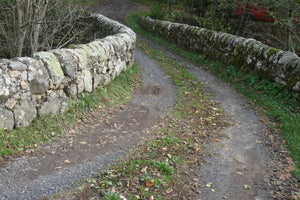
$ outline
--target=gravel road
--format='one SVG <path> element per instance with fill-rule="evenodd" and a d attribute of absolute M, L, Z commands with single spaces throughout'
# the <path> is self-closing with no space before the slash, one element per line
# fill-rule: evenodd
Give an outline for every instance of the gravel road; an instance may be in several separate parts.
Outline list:
<path fill-rule="evenodd" d="M 14 158 L 2 165 L 0 169 L 0 199 L 37 199 L 43 195 L 52 195 L 64 189 L 71 188 L 78 182 L 82 181 L 84 177 L 97 173 L 99 167 L 103 168 L 108 165 L 113 163 L 116 159 L 121 158 L 131 149 L 135 147 L 136 143 L 146 137 L 146 131 L 160 122 L 161 118 L 174 104 L 176 97 L 176 90 L 165 74 L 154 61 L 138 49 L 136 49 L 136 59 L 142 68 L 142 86 L 133 96 L 130 102 L 122 107 L 112 109 L 101 115 L 91 124 L 78 123 L 75 128 L 77 134 L 67 134 L 50 144 L 40 148 L 37 152 L 32 155 L 19 158 Z M 194 195 L 201 199 L 221 199 L 244 200 L 253 199 L 257 200 L 264 199 L 270 199 L 273 188 L 270 183 L 271 176 L 275 170 L 279 175 L 287 166 L 274 159 L 272 148 L 266 145 L 267 141 L 264 136 L 265 131 L 269 129 L 261 122 L 261 117 L 255 114 L 242 96 L 221 80 L 192 64 L 191 62 L 171 53 L 142 37 L 138 36 L 140 40 L 163 52 L 169 57 L 185 67 L 192 73 L 205 85 L 206 92 L 212 93 L 215 101 L 219 102 L 226 113 L 231 116 L 231 126 L 224 131 L 225 138 L 221 141 L 211 144 L 209 150 L 214 156 L 207 159 L 207 163 L 197 168 L 197 177 L 202 186 L 201 193 Z M 100 4 L 89 9 L 95 12 L 99 12 L 117 20 L 125 22 L 125 17 L 131 12 L 146 8 L 124 0 L 104 1 Z M 206 183 L 213 183 L 211 188 L 206 187 Z"/>

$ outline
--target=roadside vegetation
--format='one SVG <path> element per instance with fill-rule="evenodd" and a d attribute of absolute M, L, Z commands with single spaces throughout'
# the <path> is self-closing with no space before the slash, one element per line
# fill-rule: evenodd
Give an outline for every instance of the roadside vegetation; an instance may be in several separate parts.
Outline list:
<path fill-rule="evenodd" d="M 125 158 L 92 178 L 88 178 L 85 184 L 74 190 L 57 195 L 54 199 L 82 199 L 99 198 L 107 200 L 136 199 L 193 199 L 193 196 L 200 192 L 199 180 L 194 173 L 194 167 L 200 165 L 204 156 L 210 155 L 207 145 L 210 141 L 219 142 L 220 133 L 227 124 L 224 117 L 223 110 L 218 107 L 204 91 L 201 85 L 192 74 L 188 73 L 184 68 L 166 57 L 160 52 L 153 49 L 139 40 L 137 46 L 157 61 L 161 68 L 164 69 L 175 85 L 177 89 L 177 98 L 175 107 L 168 114 L 158 128 L 148 132 L 150 139 L 142 143 Z M 194 189 L 195 193 L 191 192 Z"/>
<path fill-rule="evenodd" d="M 273 122 L 269 121 L 268 124 L 271 128 L 281 130 L 283 139 L 285 139 L 287 148 L 290 150 L 291 155 L 295 161 L 296 165 L 293 173 L 300 181 L 300 104 L 295 95 L 290 94 L 285 87 L 277 83 L 273 83 L 252 74 L 246 74 L 238 70 L 238 68 L 234 66 L 228 66 L 221 62 L 211 61 L 203 56 L 189 52 L 163 39 L 145 31 L 138 26 L 138 17 L 146 13 L 135 13 L 130 16 L 128 20 L 129 25 L 137 32 L 157 43 L 163 47 L 183 57 L 192 61 L 197 65 L 215 74 L 215 75 L 228 82 L 249 99 L 249 103 L 257 107 L 261 114 L 268 116 Z"/>
<path fill-rule="evenodd" d="M 139 69 L 136 63 L 135 63 L 132 68 L 129 68 L 123 72 L 110 83 L 107 85 L 98 87 L 93 93 L 83 93 L 76 99 L 69 102 L 69 110 L 65 113 L 61 115 L 53 116 L 52 115 L 39 118 L 27 127 L 21 128 L 17 128 L 13 130 L 4 130 L 0 131 L 0 162 L 9 156 L 20 154 L 29 154 L 35 150 L 39 146 L 46 142 L 49 142 L 58 136 L 62 136 L 63 132 L 69 130 L 77 121 L 88 118 L 93 119 L 93 116 L 90 115 L 91 112 L 106 106 L 113 106 L 123 104 L 128 101 L 128 97 L 130 94 L 139 83 Z"/>
<path fill-rule="evenodd" d="M 151 9 L 148 15 L 155 19 L 170 21 L 192 25 L 214 30 L 257 39 L 266 44 L 273 47 L 294 52 L 300 56 L 300 8 L 298 0 L 285 0 L 279 1 L 259 0 L 246 0 L 242 1 L 236 0 L 221 0 L 217 1 L 203 0 L 151 0 L 147 1 L 143 0 L 132 0 L 132 1 L 149 6 Z"/>

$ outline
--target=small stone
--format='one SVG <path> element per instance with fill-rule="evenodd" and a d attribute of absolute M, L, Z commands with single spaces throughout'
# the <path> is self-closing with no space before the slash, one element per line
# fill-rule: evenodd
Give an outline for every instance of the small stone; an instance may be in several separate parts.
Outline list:
<path fill-rule="evenodd" d="M 16 78 L 20 76 L 21 74 L 21 72 L 19 71 L 10 71 L 8 72 L 9 74 L 12 78 Z"/>
<path fill-rule="evenodd" d="M 64 88 L 64 90 L 66 93 L 68 97 L 76 97 L 77 95 L 77 86 L 74 84 L 72 84 Z"/>
<path fill-rule="evenodd" d="M 24 90 L 28 90 L 28 84 L 23 80 L 21 81 L 20 82 L 21 88 Z"/>
<path fill-rule="evenodd" d="M 13 112 L 10 111 L 5 109 L 0 108 L 0 130 L 6 129 L 8 130 L 12 130 L 14 127 L 15 122 L 14 119 Z"/>
<path fill-rule="evenodd" d="M 79 77 L 76 82 L 77 82 L 77 90 L 78 94 L 83 92 L 85 87 L 85 85 L 84 81 L 82 77 Z"/>
<path fill-rule="evenodd" d="M 300 81 L 298 81 L 293 88 L 293 91 L 299 92 L 300 90 Z"/>
<path fill-rule="evenodd" d="M 5 107 L 11 110 L 13 109 L 17 102 L 18 101 L 12 98 L 9 98 L 5 105 Z"/>
<path fill-rule="evenodd" d="M 8 65 L 8 69 L 12 70 L 13 71 L 23 71 L 27 69 L 27 65 L 21 62 L 17 61 L 10 61 L 10 63 Z"/>
<path fill-rule="evenodd" d="M 82 72 L 84 79 L 84 91 L 88 92 L 92 92 L 93 88 L 93 82 L 91 72 L 87 70 L 85 70 Z"/>

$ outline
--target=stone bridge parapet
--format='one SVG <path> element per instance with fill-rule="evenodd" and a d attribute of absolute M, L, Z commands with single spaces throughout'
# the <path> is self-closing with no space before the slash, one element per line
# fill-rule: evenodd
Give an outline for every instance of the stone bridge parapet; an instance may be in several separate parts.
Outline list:
<path fill-rule="evenodd" d="M 136 38 L 136 34 L 129 28 L 100 14 L 94 14 L 93 18 L 99 22 L 99 31 L 96 33 L 101 33 L 102 39 L 97 39 L 89 43 L 85 44 L 76 45 L 72 48 L 56 49 L 44 52 L 37 52 L 31 57 L 19 57 L 11 59 L 0 59 L 0 130 L 5 129 L 9 130 L 17 127 L 29 125 L 36 117 L 51 114 L 55 115 L 64 112 L 68 110 L 68 102 L 82 92 L 92 92 L 97 86 L 107 84 L 124 70 L 128 67 L 132 66 L 134 62 L 134 54 Z"/>
<path fill-rule="evenodd" d="M 190 51 L 198 53 L 239 67 L 242 71 L 256 74 L 263 78 L 274 81 L 286 86 L 290 92 L 295 93 L 300 97 L 300 58 L 294 53 L 274 48 L 266 45 L 254 39 L 241 37 L 230 34 L 209 30 L 199 27 L 165 21 L 156 20 L 144 16 L 139 18 L 139 25 L 146 30 L 177 44 Z"/>

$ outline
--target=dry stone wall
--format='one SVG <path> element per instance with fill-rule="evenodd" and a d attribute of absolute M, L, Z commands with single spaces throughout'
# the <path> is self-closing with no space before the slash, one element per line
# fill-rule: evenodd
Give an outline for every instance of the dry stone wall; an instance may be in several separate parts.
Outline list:
<path fill-rule="evenodd" d="M 100 14 L 94 14 L 93 18 L 99 22 L 99 33 L 106 37 L 101 39 L 97 39 L 87 44 L 76 45 L 72 48 L 50 50 L 46 52 L 36 52 L 33 57 L 20 57 L 12 59 L 4 59 L 0 60 L 0 130 L 5 129 L 12 129 L 16 127 L 25 126 L 29 125 L 37 116 L 62 113 L 68 110 L 68 103 L 70 99 L 75 97 L 82 92 L 92 92 L 97 86 L 106 84 L 120 74 L 122 70 L 132 66 L 134 61 L 134 54 L 136 38 L 136 34 L 129 28 Z"/>
<path fill-rule="evenodd" d="M 225 33 L 209 30 L 202 28 L 183 24 L 173 23 L 166 21 L 155 20 L 144 16 L 139 19 L 139 23 L 141 27 L 150 32 L 154 33 L 191 51 L 198 53 L 227 62 L 241 68 L 244 72 L 251 72 L 259 75 L 264 78 L 274 81 L 287 86 L 290 91 L 296 93 L 299 97 L 300 91 L 300 58 L 294 53 L 273 48 L 264 44 L 254 39 L 241 37 Z"/>

